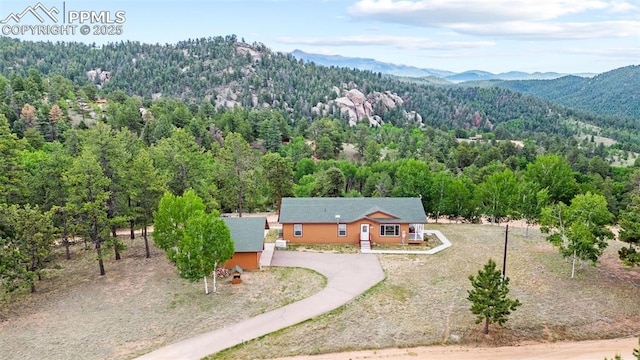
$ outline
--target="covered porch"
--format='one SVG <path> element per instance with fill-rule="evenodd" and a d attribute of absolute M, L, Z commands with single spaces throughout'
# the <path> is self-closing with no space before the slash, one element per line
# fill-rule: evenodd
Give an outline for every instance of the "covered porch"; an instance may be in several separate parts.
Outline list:
<path fill-rule="evenodd" d="M 424 242 L 424 237 L 425 233 L 424 224 L 410 224 L 409 226 L 409 230 L 405 240 L 404 235 L 402 241 L 404 243 L 420 243 Z"/>

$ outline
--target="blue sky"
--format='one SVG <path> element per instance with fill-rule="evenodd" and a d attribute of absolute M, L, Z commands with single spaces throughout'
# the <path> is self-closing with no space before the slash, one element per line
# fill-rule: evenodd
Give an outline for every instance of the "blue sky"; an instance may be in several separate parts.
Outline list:
<path fill-rule="evenodd" d="M 520 71 L 552 71 L 564 73 L 598 73 L 633 64 L 640 64 L 640 1 L 636 0 L 297 0 L 131 1 L 66 0 L 64 6 L 65 10 L 108 12 L 113 20 L 116 11 L 125 11 L 126 20 L 121 25 L 123 34 L 110 36 L 84 35 L 67 36 L 10 35 L 27 40 L 77 41 L 103 43 L 124 40 L 135 40 L 152 43 L 174 43 L 184 39 L 234 34 L 248 42 L 261 42 L 273 50 L 287 52 L 298 49 L 308 52 L 372 58 L 380 61 L 460 72 L 475 69 L 493 72 Z M 37 1 L 2 0 L 0 4 L 0 21 L 12 13 L 20 13 L 28 6 L 36 5 Z M 28 14 L 17 23 L 12 19 L 0 27 L 40 23 Z M 54 7 L 62 11 L 63 1 L 40 0 L 47 9 Z"/>

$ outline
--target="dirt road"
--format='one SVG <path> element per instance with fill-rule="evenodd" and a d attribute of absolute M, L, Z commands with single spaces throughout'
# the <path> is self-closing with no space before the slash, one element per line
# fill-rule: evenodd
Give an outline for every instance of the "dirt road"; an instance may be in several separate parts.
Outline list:
<path fill-rule="evenodd" d="M 418 359 L 441 360 L 456 360 L 463 359 L 486 360 L 510 360 L 514 359 L 525 360 L 600 360 L 606 357 L 611 359 L 617 354 L 621 354 L 623 359 L 632 359 L 632 350 L 638 347 L 638 337 L 631 338 L 607 340 L 538 344 L 489 348 L 485 347 L 443 346 L 422 347 L 401 349 L 394 348 L 388 349 L 360 351 L 328 354 L 321 355 L 280 358 L 273 360 L 360 360 L 364 359 L 371 360 L 379 359 L 390 360 Z"/>

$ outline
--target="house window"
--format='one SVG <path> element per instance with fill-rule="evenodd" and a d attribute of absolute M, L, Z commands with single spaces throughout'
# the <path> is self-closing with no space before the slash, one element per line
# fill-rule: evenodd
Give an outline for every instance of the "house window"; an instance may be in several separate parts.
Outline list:
<path fill-rule="evenodd" d="M 347 228 L 346 224 L 338 224 L 338 236 L 343 237 L 345 237 L 347 234 Z"/>
<path fill-rule="evenodd" d="M 295 237 L 302 237 L 302 224 L 294 224 L 293 232 Z"/>
<path fill-rule="evenodd" d="M 380 228 L 380 236 L 399 236 L 399 232 L 400 226 L 398 225 L 381 225 Z"/>

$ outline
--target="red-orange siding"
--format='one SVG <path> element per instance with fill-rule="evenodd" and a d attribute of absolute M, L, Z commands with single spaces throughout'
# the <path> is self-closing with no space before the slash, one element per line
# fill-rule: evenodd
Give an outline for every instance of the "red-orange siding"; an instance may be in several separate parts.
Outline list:
<path fill-rule="evenodd" d="M 227 269 L 230 269 L 237 265 L 241 267 L 244 270 L 254 270 L 259 269 L 259 263 L 261 252 L 245 252 L 241 253 L 234 253 L 231 259 L 226 261 L 223 267 Z"/>
<path fill-rule="evenodd" d="M 356 223 L 347 224 L 347 233 L 345 237 L 338 236 L 338 224 L 334 223 L 310 224 L 306 223 L 302 225 L 302 236 L 298 237 L 294 236 L 294 224 L 283 224 L 283 239 L 288 241 L 293 244 L 300 243 L 330 244 L 333 243 L 358 243 L 360 239 L 360 224 L 370 224 L 370 235 L 372 243 L 396 243 L 400 244 L 402 241 L 402 232 L 409 233 L 409 224 L 401 224 L 395 223 L 386 225 L 400 225 L 399 236 L 380 236 L 380 228 L 381 224 L 371 221 L 361 221 Z"/>

